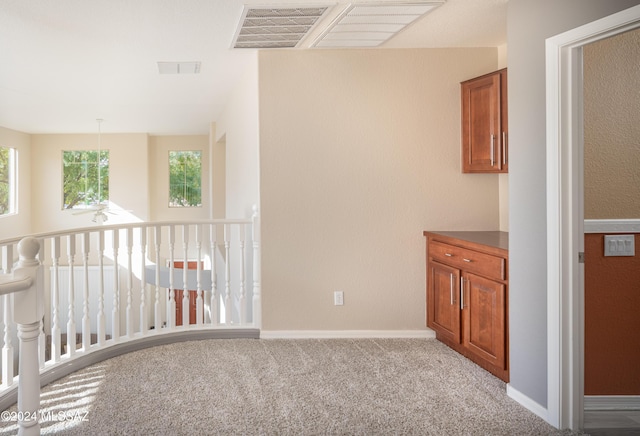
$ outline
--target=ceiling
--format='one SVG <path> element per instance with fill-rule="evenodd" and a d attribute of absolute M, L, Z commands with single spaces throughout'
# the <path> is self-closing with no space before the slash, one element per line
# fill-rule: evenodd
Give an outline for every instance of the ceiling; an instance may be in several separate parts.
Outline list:
<path fill-rule="evenodd" d="M 208 134 L 210 122 L 216 120 L 228 99 L 229 94 L 246 70 L 256 65 L 256 49 L 231 49 L 245 6 L 270 6 L 265 0 L 0 0 L 0 126 L 28 133 L 89 133 L 97 131 L 97 118 L 103 119 L 102 132 L 144 132 L 156 135 L 171 134 Z M 443 4 L 414 22 L 376 49 L 434 47 L 495 47 L 506 43 L 506 18 L 507 0 L 447 0 Z M 329 6 L 328 10 L 298 46 L 281 50 L 324 50 L 310 46 L 347 7 L 362 3 L 393 4 L 398 0 L 353 1 L 275 0 L 274 6 Z M 194 62 L 199 62 L 197 74 L 159 74 L 158 62 L 184 62 L 193 70 Z M 400 3 L 420 3 L 420 0 L 407 0 Z"/>

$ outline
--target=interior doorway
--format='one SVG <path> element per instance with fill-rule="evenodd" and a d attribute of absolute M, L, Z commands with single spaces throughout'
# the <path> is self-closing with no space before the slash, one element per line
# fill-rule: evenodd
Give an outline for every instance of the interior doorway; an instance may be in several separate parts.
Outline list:
<path fill-rule="evenodd" d="M 548 39 L 546 48 L 547 124 L 547 257 L 548 279 L 547 288 L 548 314 L 548 400 L 547 409 L 550 423 L 560 428 L 582 429 L 584 424 L 584 266 L 582 262 L 584 250 L 584 237 L 583 92 L 583 47 L 590 43 L 632 30 L 640 27 L 640 6 L 636 6 Z"/>

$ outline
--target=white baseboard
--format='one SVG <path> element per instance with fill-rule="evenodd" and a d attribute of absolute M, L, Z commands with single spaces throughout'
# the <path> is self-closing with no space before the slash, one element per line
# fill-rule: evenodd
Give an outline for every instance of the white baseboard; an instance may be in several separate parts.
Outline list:
<path fill-rule="evenodd" d="M 602 411 L 606 410 L 608 411 L 617 410 L 621 411 L 632 410 L 640 410 L 640 396 L 635 395 L 623 396 L 584 396 L 584 407 L 585 411 Z"/>
<path fill-rule="evenodd" d="M 507 395 L 514 400 L 547 422 L 549 422 L 549 418 L 548 409 L 544 407 L 538 403 L 514 388 L 509 384 L 507 384 L 506 388 Z"/>
<path fill-rule="evenodd" d="M 260 332 L 260 339 L 295 339 L 318 338 L 435 338 L 435 332 L 429 328 L 425 330 L 334 330 L 262 330 Z"/>

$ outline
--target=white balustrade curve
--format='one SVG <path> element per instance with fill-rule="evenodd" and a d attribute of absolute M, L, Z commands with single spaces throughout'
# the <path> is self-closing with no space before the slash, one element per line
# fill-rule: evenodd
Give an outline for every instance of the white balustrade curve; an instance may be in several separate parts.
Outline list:
<path fill-rule="evenodd" d="M 255 206 L 253 216 L 248 219 L 230 219 L 148 222 L 108 225 L 18 237 L 0 241 L 0 331 L 1 357 L 0 410 L 4 410 L 18 401 L 18 409 L 26 412 L 38 408 L 40 387 L 83 367 L 117 355 L 151 346 L 178 341 L 214 337 L 258 337 L 261 321 L 260 246 L 259 217 Z M 39 434 L 38 421 L 19 422 L 19 434 Z"/>

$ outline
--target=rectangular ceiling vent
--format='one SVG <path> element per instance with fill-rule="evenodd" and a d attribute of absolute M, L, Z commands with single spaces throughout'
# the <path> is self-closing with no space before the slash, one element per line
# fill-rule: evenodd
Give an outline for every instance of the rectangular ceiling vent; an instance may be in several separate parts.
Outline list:
<path fill-rule="evenodd" d="M 282 8 L 245 6 L 233 43 L 232 48 L 249 48 L 253 49 L 268 48 L 293 48 L 297 46 L 325 13 L 329 6 L 315 7 L 290 7 Z"/>
<path fill-rule="evenodd" d="M 324 32 L 317 37 L 311 45 L 313 47 L 340 48 L 369 47 L 378 47 L 418 19 L 442 4 L 444 0 L 410 3 L 391 3 L 379 4 L 373 3 L 369 4 L 363 3 L 348 6 L 331 24 Z"/>

